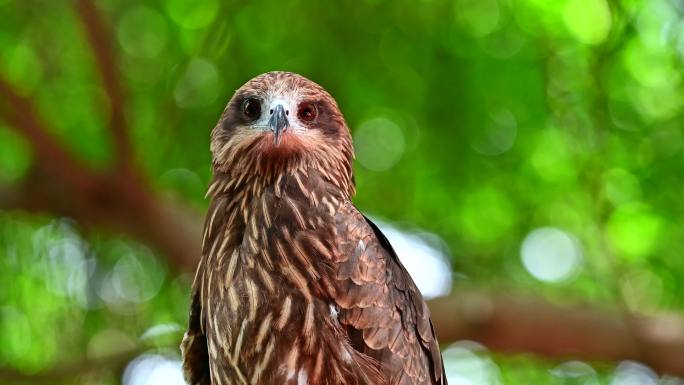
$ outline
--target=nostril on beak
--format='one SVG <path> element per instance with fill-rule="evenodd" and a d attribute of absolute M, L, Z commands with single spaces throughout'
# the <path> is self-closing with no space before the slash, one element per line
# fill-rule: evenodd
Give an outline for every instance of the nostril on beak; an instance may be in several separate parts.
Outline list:
<path fill-rule="evenodd" d="M 270 114 L 273 114 L 273 109 L 270 109 Z"/>
<path fill-rule="evenodd" d="M 268 124 L 270 127 L 274 137 L 274 143 L 276 146 L 279 142 L 279 139 L 282 133 L 286 131 L 289 124 L 287 117 L 287 112 L 282 104 L 274 105 L 274 108 L 270 109 L 271 112 Z"/>

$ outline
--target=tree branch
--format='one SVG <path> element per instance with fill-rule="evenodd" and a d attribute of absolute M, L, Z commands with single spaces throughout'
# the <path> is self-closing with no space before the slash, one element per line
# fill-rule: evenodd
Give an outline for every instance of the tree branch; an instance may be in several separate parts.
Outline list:
<path fill-rule="evenodd" d="M 76 0 L 75 5 L 81 21 L 85 29 L 87 37 L 96 61 L 98 71 L 102 79 L 104 88 L 109 100 L 111 111 L 110 129 L 114 140 L 115 156 L 115 169 L 126 172 L 132 172 L 133 154 L 128 132 L 128 126 L 125 116 L 125 96 L 120 81 L 112 46 L 112 39 L 105 19 L 101 16 L 92 0 Z"/>
<path fill-rule="evenodd" d="M 545 357 L 561 359 L 579 359 L 593 361 L 608 361 L 635 360 L 645 363 L 658 372 L 684 377 L 684 320 L 681 316 L 663 315 L 656 317 L 639 316 L 587 306 L 560 306 L 539 298 L 502 294 L 494 295 L 485 292 L 459 289 L 454 296 L 436 299 L 429 303 L 439 340 L 443 343 L 465 339 L 477 341 L 497 351 L 519 353 L 532 353 Z"/>
<path fill-rule="evenodd" d="M 49 130 L 44 122 L 39 118 L 31 101 L 19 93 L 4 77 L 0 75 L 0 95 L 5 100 L 0 105 L 0 119 L 5 121 L 28 140 L 40 165 L 54 174 L 57 178 L 68 182 L 80 190 L 85 191 L 91 190 L 96 182 L 94 177 L 85 167 L 63 148 L 53 136 L 49 134 Z"/>
<path fill-rule="evenodd" d="M 149 190 L 147 183 L 133 173 L 103 174 L 96 173 L 71 156 L 49 132 L 47 125 L 42 120 L 30 100 L 20 95 L 5 78 L 0 75 L 0 95 L 2 99 L 0 106 L 0 119 L 4 120 L 30 143 L 37 159 L 32 170 L 21 185 L 11 189 L 4 189 L 8 193 L 13 190 L 14 202 L 4 202 L 4 206 L 10 205 L 31 211 L 43 211 L 71 217 L 86 225 L 114 230 L 131 236 L 155 247 L 170 258 L 173 266 L 189 270 L 196 263 L 200 250 L 199 242 L 201 231 L 198 214 L 164 198 L 157 196 Z M 16 199 L 19 192 L 26 195 L 21 199 Z"/>

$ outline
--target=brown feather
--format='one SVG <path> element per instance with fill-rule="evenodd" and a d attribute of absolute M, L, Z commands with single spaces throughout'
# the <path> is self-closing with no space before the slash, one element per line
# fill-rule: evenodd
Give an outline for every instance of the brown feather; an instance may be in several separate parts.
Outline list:
<path fill-rule="evenodd" d="M 351 164 L 353 153 L 349 131 L 333 98 L 321 87 L 299 75 L 275 72 L 259 76 L 241 87 L 228 105 L 212 133 L 213 179 L 207 194 L 211 201 L 204 232 L 202 256 L 194 282 L 189 327 L 182 345 L 185 375 L 190 384 L 265 384 L 350 385 L 445 384 L 440 355 L 426 307 L 417 289 L 384 238 L 351 204 L 354 188 Z M 273 95 L 316 103 L 320 117 L 304 131 L 284 133 L 279 144 L 274 144 L 272 133 L 253 129 L 241 114 L 240 106 L 245 97 L 269 98 Z"/>

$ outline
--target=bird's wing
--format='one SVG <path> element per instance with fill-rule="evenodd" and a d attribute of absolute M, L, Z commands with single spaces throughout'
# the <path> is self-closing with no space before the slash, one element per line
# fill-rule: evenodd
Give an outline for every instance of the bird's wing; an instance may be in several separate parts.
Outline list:
<path fill-rule="evenodd" d="M 201 306 L 200 289 L 196 278 L 193 287 L 191 300 L 189 324 L 181 345 L 183 364 L 183 371 L 186 382 L 190 385 L 211 385 L 208 350 L 207 349 L 207 340 L 204 331 L 204 324 Z"/>
<path fill-rule="evenodd" d="M 337 269 L 338 290 L 335 295 L 339 311 L 339 321 L 346 329 L 350 343 L 355 349 L 379 361 L 388 375 L 390 385 L 447 385 L 438 344 L 433 329 L 428 308 L 415 284 L 399 260 L 388 240 L 376 226 L 349 203 L 341 208 L 336 217 L 336 222 L 339 250 Z"/>

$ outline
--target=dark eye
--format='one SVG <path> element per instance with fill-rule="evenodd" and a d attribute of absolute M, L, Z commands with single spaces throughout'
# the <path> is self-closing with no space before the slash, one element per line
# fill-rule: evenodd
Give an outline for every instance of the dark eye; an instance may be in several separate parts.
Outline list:
<path fill-rule="evenodd" d="M 297 115 L 300 120 L 306 122 L 310 122 L 314 120 L 317 116 L 318 111 L 316 107 L 313 103 L 308 102 L 304 102 L 299 105 Z"/>
<path fill-rule="evenodd" d="M 260 116 L 261 112 L 261 104 L 259 100 L 255 98 L 248 98 L 243 102 L 242 109 L 244 116 L 252 120 L 256 120 Z"/>

